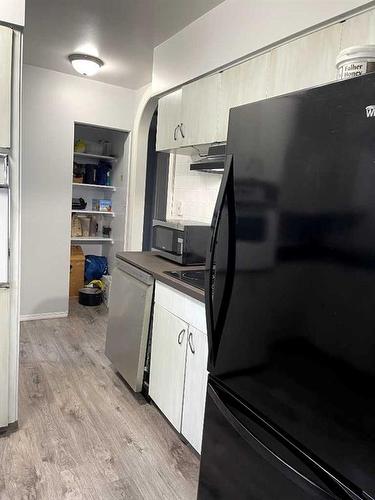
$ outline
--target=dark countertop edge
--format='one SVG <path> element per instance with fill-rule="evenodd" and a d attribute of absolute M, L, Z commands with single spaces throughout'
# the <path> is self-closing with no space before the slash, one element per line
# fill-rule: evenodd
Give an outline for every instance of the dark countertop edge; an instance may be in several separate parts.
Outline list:
<path fill-rule="evenodd" d="M 164 271 L 175 271 L 201 269 L 205 268 L 202 266 L 183 266 L 163 258 L 152 252 L 118 252 L 116 257 L 152 275 L 154 279 L 163 283 L 203 303 L 205 302 L 205 295 L 204 291 L 183 282 L 168 275 L 164 274 Z"/>

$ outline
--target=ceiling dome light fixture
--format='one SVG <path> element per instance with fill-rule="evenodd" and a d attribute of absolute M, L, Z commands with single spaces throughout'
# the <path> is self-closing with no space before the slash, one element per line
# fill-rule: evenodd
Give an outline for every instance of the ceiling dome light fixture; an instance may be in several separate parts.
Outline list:
<path fill-rule="evenodd" d="M 92 76 L 96 74 L 104 64 L 102 60 L 96 57 L 84 54 L 70 54 L 68 57 L 74 69 L 79 73 L 85 76 Z"/>

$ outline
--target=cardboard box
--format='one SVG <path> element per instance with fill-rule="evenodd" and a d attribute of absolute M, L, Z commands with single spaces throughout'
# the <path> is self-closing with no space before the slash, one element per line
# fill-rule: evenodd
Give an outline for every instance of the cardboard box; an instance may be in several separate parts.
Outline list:
<path fill-rule="evenodd" d="M 92 210 L 106 212 L 111 212 L 112 210 L 112 200 L 106 199 L 93 199 L 92 202 Z"/>
<path fill-rule="evenodd" d="M 79 291 L 84 285 L 85 258 L 85 257 L 81 247 L 79 246 L 71 246 L 70 267 L 70 280 L 69 297 L 78 297 Z"/>

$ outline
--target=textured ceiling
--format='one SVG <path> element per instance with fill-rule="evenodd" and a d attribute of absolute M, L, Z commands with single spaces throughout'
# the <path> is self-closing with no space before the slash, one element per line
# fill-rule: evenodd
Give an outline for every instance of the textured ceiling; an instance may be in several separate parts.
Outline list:
<path fill-rule="evenodd" d="M 83 52 L 98 56 L 106 63 L 94 79 L 112 84 L 130 88 L 138 88 L 151 81 L 153 48 L 161 43 L 222 2 L 224 0 L 26 0 L 26 23 L 24 41 L 24 63 L 77 75 L 66 58 L 71 52 Z"/>

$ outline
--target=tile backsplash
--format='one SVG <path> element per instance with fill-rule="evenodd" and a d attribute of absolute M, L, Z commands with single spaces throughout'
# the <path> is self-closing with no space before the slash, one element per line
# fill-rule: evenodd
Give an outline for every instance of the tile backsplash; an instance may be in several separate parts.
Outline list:
<path fill-rule="evenodd" d="M 222 175 L 202 172 L 190 171 L 190 165 L 193 160 L 189 155 L 171 155 L 169 186 L 169 204 L 168 219 L 174 219 L 191 220 L 211 223 L 211 221 L 221 181 Z"/>

